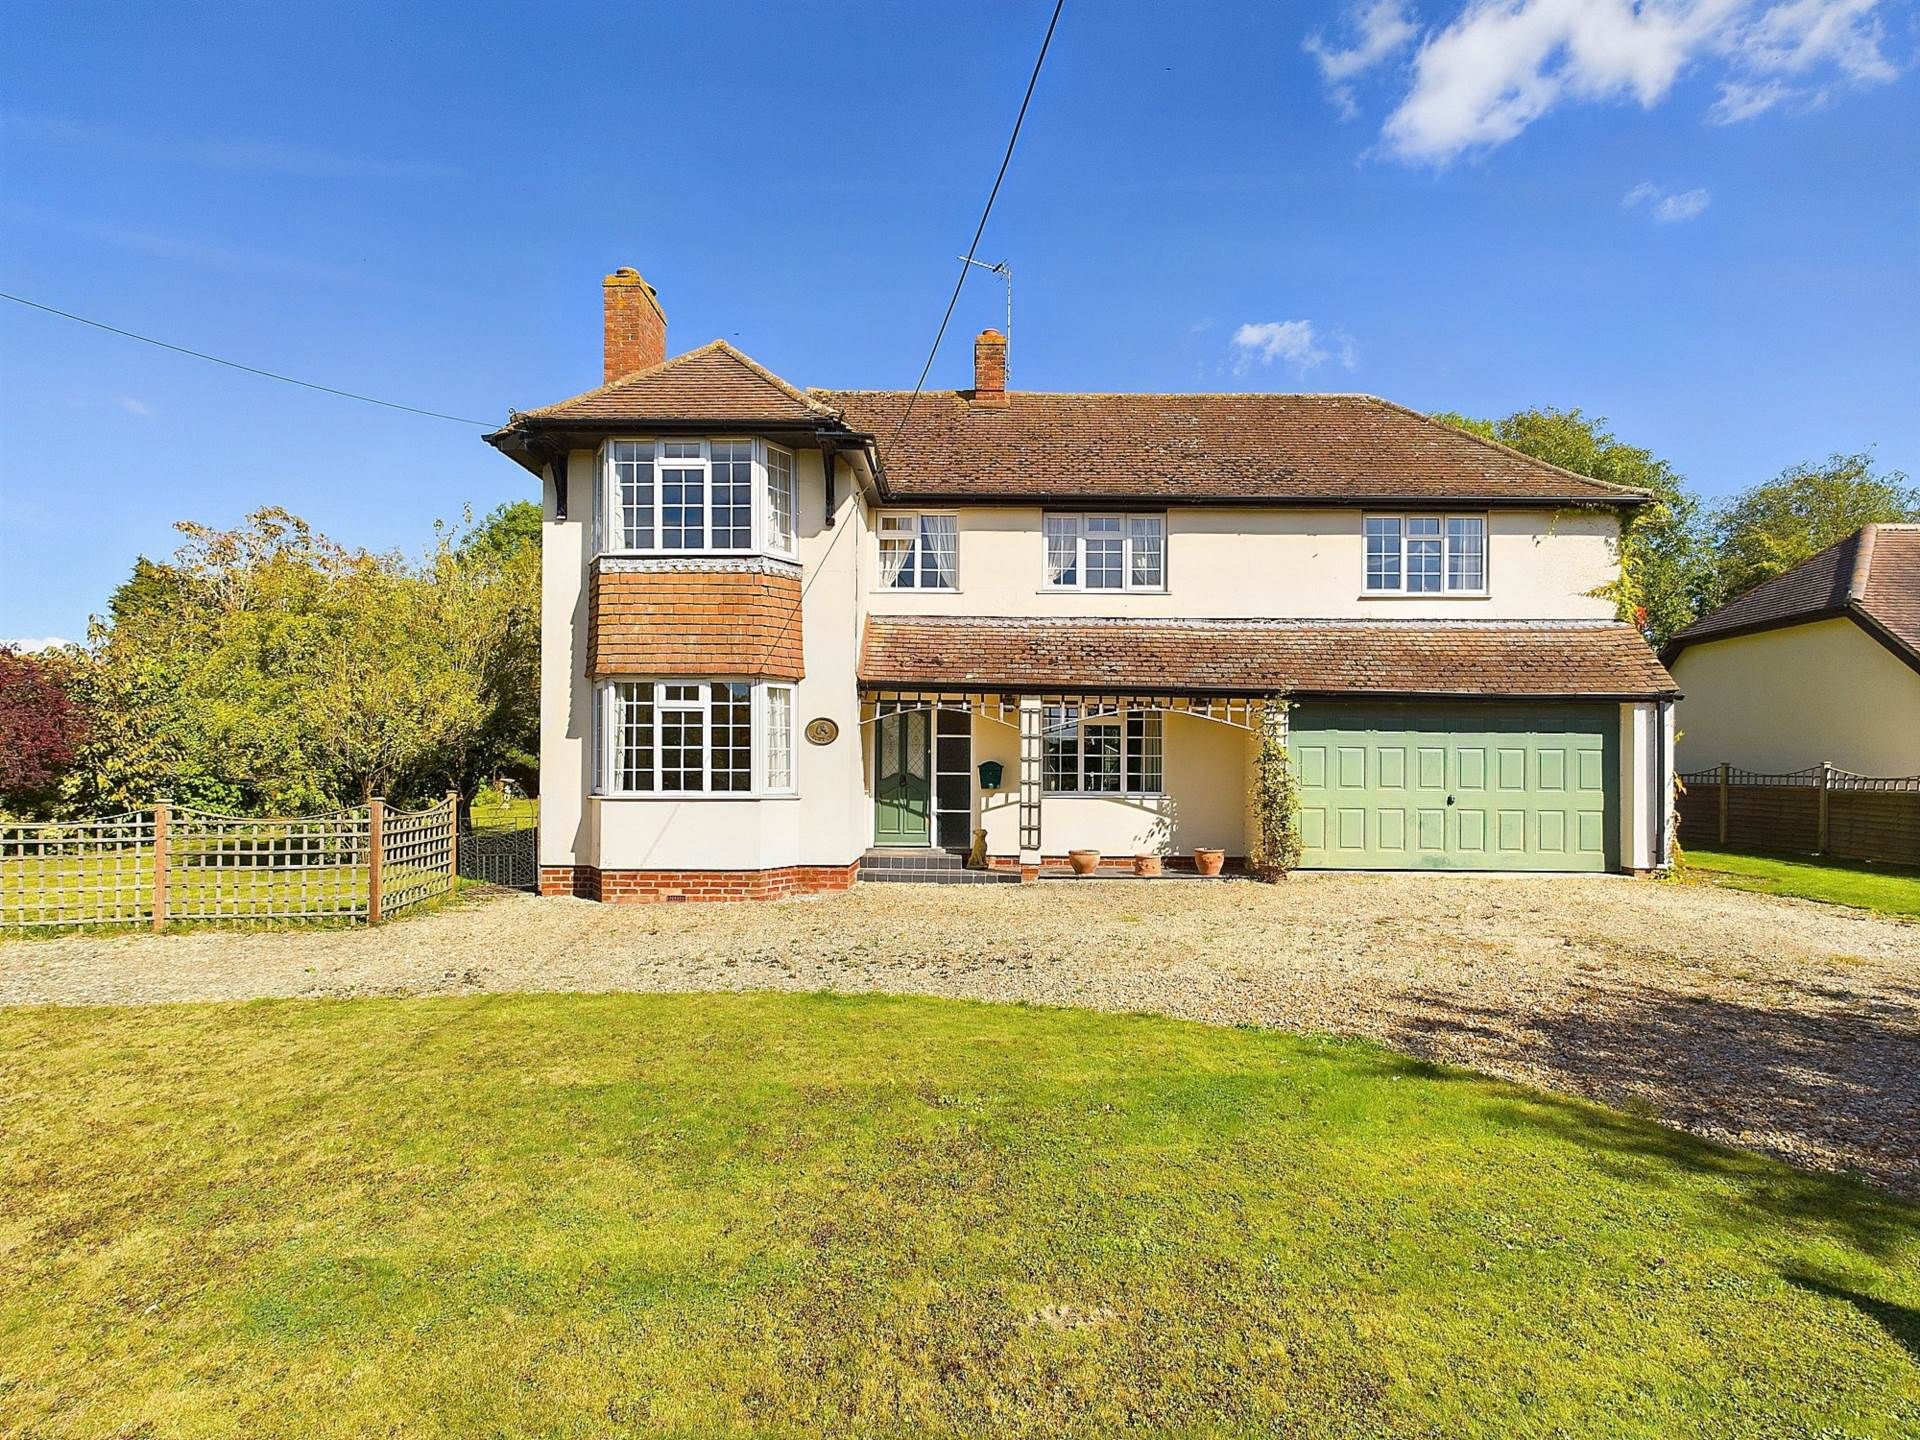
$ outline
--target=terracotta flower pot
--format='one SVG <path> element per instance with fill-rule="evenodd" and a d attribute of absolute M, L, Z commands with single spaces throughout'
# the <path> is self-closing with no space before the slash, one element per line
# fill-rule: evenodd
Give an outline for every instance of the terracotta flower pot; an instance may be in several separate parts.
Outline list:
<path fill-rule="evenodd" d="M 1075 849 L 1069 851 L 1068 858 L 1071 866 L 1076 875 L 1085 876 L 1093 873 L 1099 862 L 1101 852 L 1095 849 Z"/>
<path fill-rule="evenodd" d="M 1225 857 L 1225 850 L 1217 848 L 1195 848 L 1194 855 L 1196 869 L 1202 877 L 1216 877 L 1221 873 Z"/>
<path fill-rule="evenodd" d="M 1160 855 L 1143 853 L 1136 856 L 1134 862 L 1134 872 L 1136 876 L 1146 878 L 1159 877 L 1162 873 L 1162 861 Z"/>

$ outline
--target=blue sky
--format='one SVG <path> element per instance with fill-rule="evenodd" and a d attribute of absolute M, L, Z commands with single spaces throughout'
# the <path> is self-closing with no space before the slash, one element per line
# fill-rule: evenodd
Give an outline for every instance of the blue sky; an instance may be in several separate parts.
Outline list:
<path fill-rule="evenodd" d="M 1016 389 L 1363 389 L 1423 408 L 1496 414 L 1533 403 L 1582 407 L 1670 459 L 1706 494 L 1725 494 L 1800 461 L 1873 444 L 1883 464 L 1920 474 L 1920 22 L 1911 0 L 1364 0 L 1360 7 L 1263 4 L 1179 7 L 1070 0 L 981 254 L 1016 271 L 1011 370 Z M 722 335 L 800 385 L 911 386 L 999 155 L 1047 16 L 1047 4 L 371 6 L 133 6 L 15 0 L 0 114 L 0 288 L 198 349 L 455 415 L 493 420 L 598 383 L 599 276 L 633 263 L 660 289 L 674 352 Z M 251 378 L 0 303 L 0 637 L 79 636 L 138 553 L 169 554 L 179 517 L 224 524 L 276 502 L 350 543 L 417 548 L 434 520 L 532 493 L 523 472 L 479 443 L 477 428 L 387 412 Z M 931 384 L 965 384 L 973 331 L 1000 320 L 1003 296 L 991 277 L 970 282 Z"/>

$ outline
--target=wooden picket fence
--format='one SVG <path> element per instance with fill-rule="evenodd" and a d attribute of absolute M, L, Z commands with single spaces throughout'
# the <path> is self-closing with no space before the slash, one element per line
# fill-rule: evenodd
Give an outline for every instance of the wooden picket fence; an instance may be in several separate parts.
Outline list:
<path fill-rule="evenodd" d="M 149 926 L 157 933 L 173 923 L 344 921 L 376 924 L 451 891 L 458 868 L 457 797 L 450 794 L 437 804 L 413 811 L 392 808 L 379 798 L 362 807 L 310 817 L 236 817 L 162 803 L 148 810 L 89 820 L 26 824 L 0 823 L 0 932 L 67 927 Z"/>
<path fill-rule="evenodd" d="M 1682 774 L 1679 833 L 1683 844 L 1813 855 L 1920 867 L 1920 776 L 1876 777 L 1858 775 L 1824 764 L 1786 773 L 1753 772 L 1728 765 Z"/>

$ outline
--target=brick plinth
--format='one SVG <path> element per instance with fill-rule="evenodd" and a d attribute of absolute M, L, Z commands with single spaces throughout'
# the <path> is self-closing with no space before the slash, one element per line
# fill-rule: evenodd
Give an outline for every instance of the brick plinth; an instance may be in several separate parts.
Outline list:
<path fill-rule="evenodd" d="M 622 870 L 587 867 L 546 867 L 541 872 L 541 894 L 552 896 L 569 896 L 611 903 L 638 903 L 773 900 L 797 894 L 838 892 L 850 889 L 858 869 L 858 862 L 843 866 L 794 866 L 757 870 Z"/>
<path fill-rule="evenodd" d="M 1097 865 L 1095 873 L 1106 875 L 1132 874 L 1135 868 L 1132 855 L 1103 855 Z M 1162 857 L 1163 871 L 1172 874 L 1197 874 L 1197 866 L 1191 855 Z M 989 869 L 1005 871 L 1021 870 L 1023 878 L 1032 867 L 1022 867 L 1017 856 L 997 855 L 987 857 Z M 1062 854 L 1042 856 L 1042 866 L 1049 869 L 1069 869 L 1071 864 L 1068 855 Z M 1247 866 L 1244 857 L 1228 856 L 1223 867 L 1228 872 L 1244 870 Z"/>

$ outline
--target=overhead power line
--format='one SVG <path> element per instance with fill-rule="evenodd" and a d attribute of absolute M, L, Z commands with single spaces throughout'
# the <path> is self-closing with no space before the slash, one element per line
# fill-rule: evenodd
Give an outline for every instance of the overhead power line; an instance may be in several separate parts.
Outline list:
<path fill-rule="evenodd" d="M 234 361 L 124 329 L 10 293 L 0 291 L 0 298 L 106 332 L 261 377 L 360 402 L 426 417 L 485 428 L 492 428 L 489 422 L 446 414 L 320 384 Z"/>
<path fill-rule="evenodd" d="M 914 390 L 884 454 L 880 458 L 879 468 L 884 472 L 887 457 L 893 453 L 906 429 L 925 384 L 964 285 L 969 267 L 976 263 L 975 255 L 1015 149 L 1039 77 L 1065 1 L 1057 0 L 1036 59 L 1001 162 L 971 243 L 963 257 L 953 290 Z"/>

